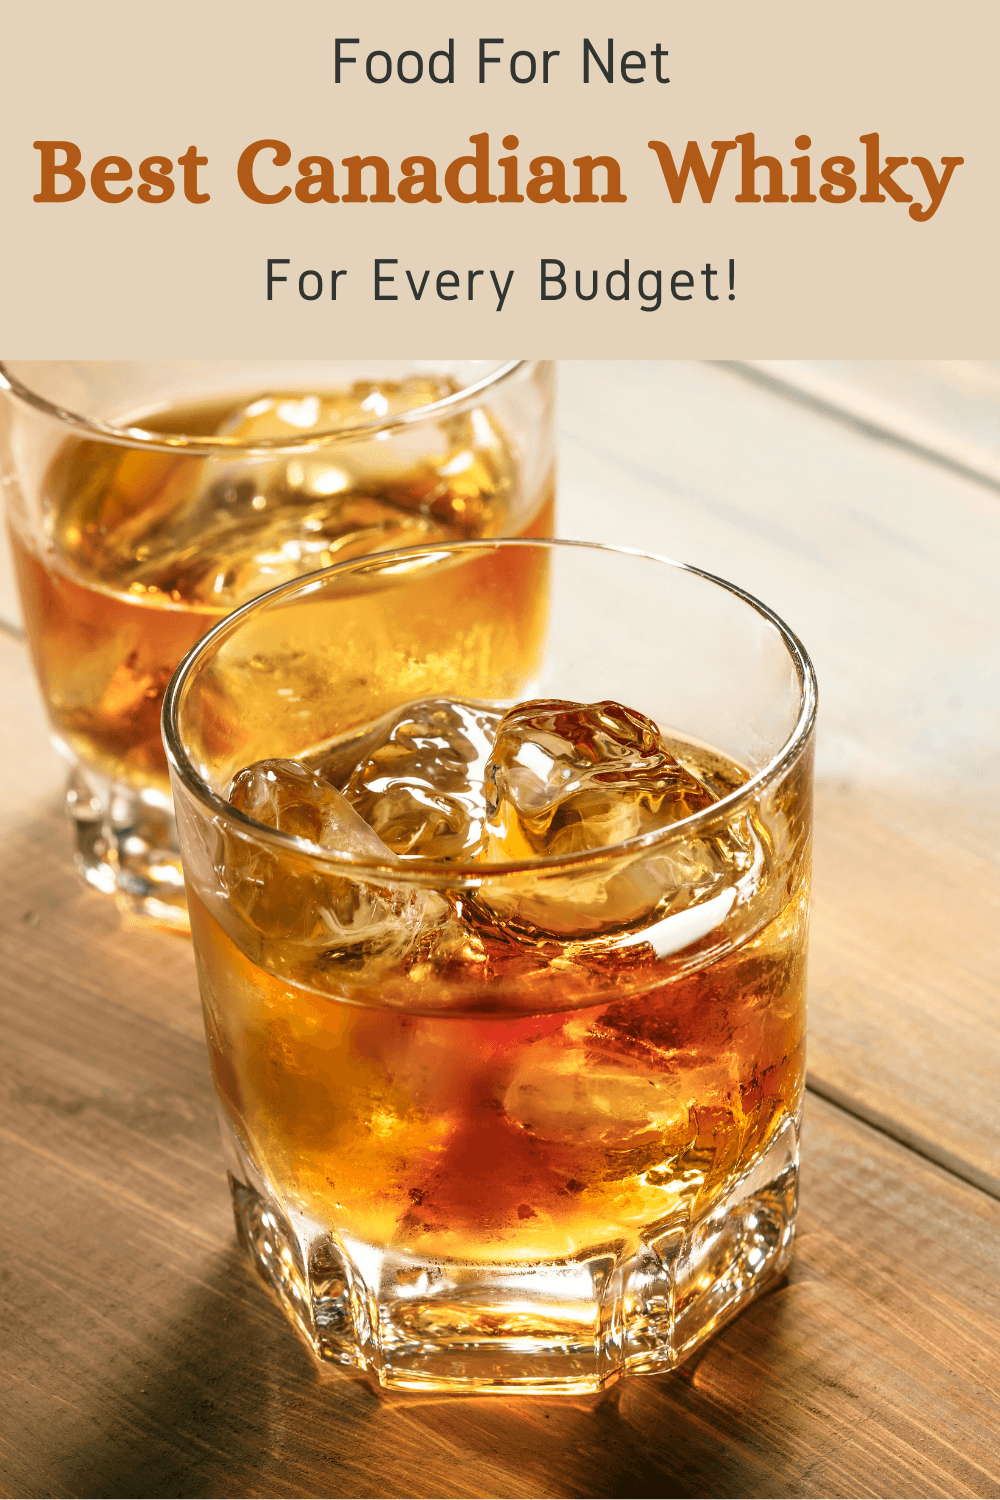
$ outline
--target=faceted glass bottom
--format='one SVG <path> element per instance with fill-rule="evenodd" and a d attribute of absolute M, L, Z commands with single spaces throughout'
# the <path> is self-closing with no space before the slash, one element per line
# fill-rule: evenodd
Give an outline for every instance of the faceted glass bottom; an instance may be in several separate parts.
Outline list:
<path fill-rule="evenodd" d="M 297 1232 L 244 1158 L 230 1175 L 238 1232 L 255 1265 L 318 1360 L 364 1369 L 384 1387 L 470 1393 L 525 1389 L 541 1393 L 593 1393 L 628 1373 L 661 1372 L 675 1367 L 782 1273 L 791 1257 L 797 1199 L 798 1121 L 790 1118 L 761 1154 L 695 1224 L 664 1228 L 628 1254 L 607 1246 L 573 1260 L 532 1264 L 430 1262 L 299 1223 Z"/>
<path fill-rule="evenodd" d="M 66 791 L 66 809 L 73 831 L 75 865 L 83 880 L 101 892 L 115 897 L 126 928 L 150 927 L 188 935 L 190 930 L 175 822 L 167 800 L 161 793 L 141 794 L 75 764 L 69 775 Z"/>

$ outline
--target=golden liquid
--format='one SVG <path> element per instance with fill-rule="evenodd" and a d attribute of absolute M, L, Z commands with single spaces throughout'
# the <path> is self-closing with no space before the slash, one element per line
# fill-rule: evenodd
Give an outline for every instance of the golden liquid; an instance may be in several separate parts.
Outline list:
<path fill-rule="evenodd" d="M 118 783 L 169 791 L 159 726 L 163 693 L 175 666 L 200 637 L 234 607 L 283 582 L 354 556 L 431 541 L 506 535 L 547 536 L 552 528 L 552 486 L 523 508 L 507 438 L 488 414 L 477 409 L 381 440 L 337 445 L 309 453 L 248 459 L 141 452 L 97 441 L 72 438 L 60 449 L 46 477 L 44 543 L 38 546 L 12 525 L 12 541 L 29 641 L 54 730 L 78 760 Z M 241 439 L 290 438 L 383 417 L 435 401 L 453 389 L 446 381 L 428 377 L 403 382 L 363 383 L 335 393 L 274 395 L 174 409 L 141 420 L 145 428 L 166 433 L 218 434 Z"/>
<path fill-rule="evenodd" d="M 308 922 L 308 876 L 259 864 L 240 869 L 248 850 L 223 841 L 217 866 L 230 898 L 211 907 L 192 893 L 190 909 L 215 1080 L 237 1138 L 283 1209 L 325 1229 L 427 1259 L 530 1262 L 625 1246 L 669 1223 L 686 1222 L 724 1192 L 799 1107 L 804 1073 L 806 887 L 770 887 L 756 929 L 727 949 L 716 930 L 686 955 L 661 958 L 639 929 L 625 948 L 614 933 L 575 944 L 505 919 L 525 877 L 507 877 L 504 901 L 444 893 L 456 914 L 442 941 L 417 942 L 386 964 L 371 944 L 350 962 L 318 941 Z M 697 747 L 672 740 L 671 750 L 720 792 L 746 779 L 742 769 Z M 789 853 L 770 844 L 770 868 L 784 868 Z M 293 909 L 303 917 L 294 933 L 287 918 Z"/>

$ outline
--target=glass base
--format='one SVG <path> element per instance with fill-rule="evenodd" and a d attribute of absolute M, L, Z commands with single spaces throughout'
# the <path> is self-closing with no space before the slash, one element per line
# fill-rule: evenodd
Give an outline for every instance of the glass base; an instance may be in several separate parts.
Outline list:
<path fill-rule="evenodd" d="M 74 862 L 82 878 L 95 889 L 115 897 L 126 927 L 151 927 L 183 934 L 190 933 L 183 875 L 173 815 L 162 794 L 117 785 L 76 764 L 70 772 L 66 790 L 66 809 L 74 831 Z"/>
<path fill-rule="evenodd" d="M 384 1387 L 428 1391 L 574 1393 L 599 1391 L 626 1373 L 660 1373 L 678 1365 L 784 1271 L 791 1257 L 797 1199 L 798 1121 L 789 1119 L 757 1160 L 696 1223 L 663 1229 L 627 1253 L 609 1246 L 572 1260 L 534 1264 L 426 1262 L 397 1251 L 291 1224 L 244 1161 L 230 1179 L 239 1236 L 262 1276 L 317 1359 L 365 1370 Z"/>

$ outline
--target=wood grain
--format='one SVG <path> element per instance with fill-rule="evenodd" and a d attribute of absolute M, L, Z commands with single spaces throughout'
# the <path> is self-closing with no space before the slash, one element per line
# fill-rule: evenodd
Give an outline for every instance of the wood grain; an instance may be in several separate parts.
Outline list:
<path fill-rule="evenodd" d="M 843 360 L 767 360 L 749 362 L 740 367 L 748 377 L 775 384 L 782 394 L 788 393 L 815 405 L 827 414 L 889 442 L 897 443 L 933 463 L 942 463 L 1000 489 L 1000 361 L 975 360 L 901 361 Z"/>
<path fill-rule="evenodd" d="M 995 1352 L 1000 1334 L 1000 1284 L 996 1264 L 1000 1205 L 814 1098 L 806 1122 L 800 1244 L 788 1282 L 750 1309 L 680 1375 L 622 1382 L 598 1399 L 499 1402 L 376 1396 L 360 1378 L 318 1372 L 235 1248 L 188 946 L 174 938 L 121 933 L 111 904 L 79 886 L 66 861 L 66 834 L 50 764 L 8 809 L 0 898 L 5 1064 L 0 1143 L 6 1218 L 2 1326 L 5 1419 L 0 1436 L 0 1487 L 12 1496 L 671 1495 L 995 1495 L 1000 1478 L 995 1436 L 1000 1415 Z"/>
<path fill-rule="evenodd" d="M 561 533 L 633 546 L 687 560 L 743 585 L 776 609 L 800 635 L 815 660 L 820 684 L 814 896 L 810 970 L 809 1068 L 817 1083 L 868 1118 L 884 1117 L 946 1160 L 965 1162 L 974 1178 L 1000 1193 L 1000 1115 L 995 1104 L 1000 1065 L 1000 994 L 997 979 L 1000 822 L 1000 505 L 993 491 L 747 382 L 718 365 L 600 363 L 562 366 Z"/>

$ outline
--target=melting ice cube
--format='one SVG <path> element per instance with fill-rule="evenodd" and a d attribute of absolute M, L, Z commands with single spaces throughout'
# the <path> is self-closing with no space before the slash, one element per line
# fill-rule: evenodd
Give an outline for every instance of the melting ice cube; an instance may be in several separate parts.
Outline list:
<path fill-rule="evenodd" d="M 365 875 L 325 869 L 312 858 L 287 850 L 272 850 L 261 840 L 234 829 L 225 831 L 218 872 L 233 908 L 258 934 L 272 941 L 267 953 L 271 966 L 283 967 L 275 942 L 314 948 L 350 947 L 363 943 L 370 958 L 404 951 L 439 899 L 381 876 L 373 880 Z M 343 857 L 394 866 L 397 858 L 334 787 L 309 767 L 292 760 L 265 760 L 245 768 L 235 778 L 229 797 L 234 806 L 265 825 L 318 844 Z"/>
<path fill-rule="evenodd" d="M 519 705 L 502 718 L 486 774 L 489 852 L 490 859 L 518 859 L 560 855 L 611 846 L 689 816 L 714 802 L 712 794 L 666 750 L 656 725 L 642 714 L 607 700 L 589 706 L 558 700 L 540 700 Z"/>
<path fill-rule="evenodd" d="M 367 752 L 343 786 L 344 795 L 393 853 L 444 860 L 472 860 L 481 847 L 486 810 L 484 775 L 500 714 L 481 705 L 438 698 L 408 705 L 385 724 L 376 741 L 366 740 Z"/>
<path fill-rule="evenodd" d="M 298 761 L 287 759 L 272 759 L 258 762 L 241 770 L 233 781 L 228 800 L 240 811 L 276 830 L 313 842 L 344 856 L 392 864 L 394 855 L 339 791 L 314 770 Z"/>
<path fill-rule="evenodd" d="M 605 848 L 666 826 L 713 804 L 714 795 L 669 753 L 655 724 L 640 713 L 608 700 L 588 705 L 553 700 L 524 703 L 503 716 L 486 774 L 487 824 L 483 858 L 497 860 L 560 856 Z M 504 921 L 569 939 L 615 931 L 648 917 L 692 872 L 678 867 L 678 854 L 641 851 L 609 857 L 593 868 L 492 879 L 484 883 L 481 899 Z"/>
<path fill-rule="evenodd" d="M 644 1058 L 613 1054 L 602 1049 L 596 1039 L 567 1036 L 560 1032 L 525 1049 L 524 1059 L 507 1088 L 504 1098 L 505 1115 L 538 1139 L 553 1142 L 596 1142 L 608 1137 L 620 1145 L 624 1136 L 671 1132 L 686 1125 L 687 1111 L 681 1101 L 677 1074 L 643 1065 Z M 563 1031 L 572 1033 L 577 1024 L 570 1021 Z"/>
<path fill-rule="evenodd" d="M 316 446 L 293 453 L 265 451 L 196 459 L 180 455 L 125 455 L 104 502 L 99 527 L 86 532 L 89 567 L 117 581 L 126 578 L 146 595 L 168 595 L 176 602 L 230 608 L 284 581 L 352 557 L 444 539 L 497 534 L 503 530 L 514 483 L 513 460 L 501 430 L 480 410 L 350 440 L 322 442 L 320 435 L 422 407 L 452 392 L 451 383 L 436 375 L 395 382 L 364 382 L 330 393 L 266 393 L 230 411 L 214 430 L 245 445 L 274 440 L 300 443 L 316 434 Z"/>

